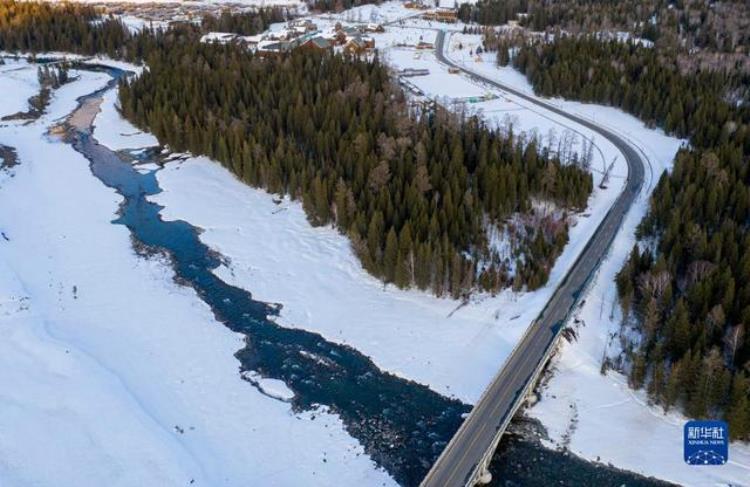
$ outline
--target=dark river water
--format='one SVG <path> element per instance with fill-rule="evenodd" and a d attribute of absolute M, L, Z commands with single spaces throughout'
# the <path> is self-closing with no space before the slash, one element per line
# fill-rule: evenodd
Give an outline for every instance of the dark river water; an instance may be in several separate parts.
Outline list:
<path fill-rule="evenodd" d="M 255 300 L 250 292 L 225 283 L 212 273 L 221 263 L 223 258 L 201 242 L 198 229 L 185 221 L 163 221 L 160 216 L 161 206 L 148 201 L 146 197 L 160 193 L 155 171 L 139 172 L 128 158 L 97 143 L 91 132 L 91 113 L 95 113 L 104 91 L 116 87 L 114 79 L 106 89 L 81 98 L 79 107 L 67 123 L 66 140 L 90 161 L 91 172 L 104 184 L 116 190 L 124 198 L 114 224 L 127 226 L 138 248 L 167 254 L 171 259 L 177 282 L 193 288 L 202 300 L 210 306 L 217 320 L 232 330 L 246 335 L 246 346 L 236 353 L 242 371 L 253 370 L 265 377 L 282 380 L 296 394 L 291 405 L 297 410 L 312 410 L 322 405 L 339 414 L 349 434 L 360 442 L 369 456 L 403 485 L 417 485 L 461 423 L 463 413 L 470 411 L 470 406 L 436 393 L 425 386 L 399 378 L 378 368 L 369 358 L 350 347 L 331 343 L 318 334 L 279 326 L 269 319 L 278 314 L 279 306 Z M 551 468 L 531 483 L 528 477 L 507 469 L 502 474 L 505 482 L 518 482 L 510 485 L 550 485 L 556 482 L 556 468 Z M 503 464 L 513 466 L 532 457 L 524 450 L 519 457 L 503 460 Z M 585 474 L 589 464 L 581 462 L 574 468 Z M 117 80 L 122 71 L 106 69 Z M 530 447 L 538 453 L 545 450 L 537 445 Z M 553 465 L 564 463 L 565 459 L 554 459 Z M 515 450 L 503 447 L 513 455 Z"/>

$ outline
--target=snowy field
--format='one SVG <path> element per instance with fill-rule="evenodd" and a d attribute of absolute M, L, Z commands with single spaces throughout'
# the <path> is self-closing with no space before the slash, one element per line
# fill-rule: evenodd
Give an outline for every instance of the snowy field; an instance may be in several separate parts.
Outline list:
<path fill-rule="evenodd" d="M 144 133 L 121 117 L 116 108 L 117 98 L 117 90 L 110 90 L 104 94 L 100 114 L 94 119 L 94 132 L 95 136 L 100 143 L 115 151 L 130 148 L 142 148 L 151 147 L 159 145 L 158 141 L 155 136 L 149 133 Z"/>
<path fill-rule="evenodd" d="M 320 15 L 319 17 L 336 21 L 347 22 L 371 22 L 383 24 L 395 21 L 412 16 L 420 15 L 423 11 L 405 8 L 403 2 L 397 1 L 388 1 L 378 5 L 374 4 L 367 4 L 352 8 L 339 13 L 332 13 Z"/>
<path fill-rule="evenodd" d="M 357 442 L 346 433 L 338 417 L 323 411 L 295 414 L 286 402 L 266 396 L 240 378 L 234 353 L 243 346 L 243 339 L 215 321 L 208 307 L 189 289 L 175 285 L 169 265 L 159 259 L 143 259 L 134 253 L 127 228 L 111 224 L 121 198 L 93 177 L 84 158 L 67 145 L 46 134 L 47 128 L 76 107 L 75 99 L 104 85 L 106 75 L 80 72 L 81 79 L 57 90 L 45 116 L 30 125 L 7 121 L 0 124 L 0 143 L 17 149 L 19 165 L 0 175 L 0 272 L 0 414 L 0 482 L 4 487 L 38 485 L 185 486 L 194 481 L 198 485 L 393 485 L 389 475 L 376 468 Z M 22 77 L 17 70 L 17 83 L 6 82 L 7 93 L 27 94 L 26 81 L 36 76 L 36 67 L 17 66 L 33 73 Z M 259 384 L 266 394 L 286 399 L 288 390 L 272 381 Z M 110 132 L 113 137 L 129 133 L 131 128 L 121 124 Z M 97 130 L 104 134 L 108 118 L 103 114 Z"/>

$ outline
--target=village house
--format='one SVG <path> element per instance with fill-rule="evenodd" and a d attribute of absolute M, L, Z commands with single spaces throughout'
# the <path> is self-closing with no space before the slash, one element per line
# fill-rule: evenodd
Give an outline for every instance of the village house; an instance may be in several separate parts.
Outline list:
<path fill-rule="evenodd" d="M 242 45 L 247 47 L 254 48 L 263 39 L 263 35 L 247 36 L 241 36 L 233 33 L 217 32 L 212 32 L 205 34 L 201 37 L 200 42 L 205 43 L 209 43 L 226 44 L 230 43 Z"/>
<path fill-rule="evenodd" d="M 272 55 L 291 51 L 291 50 L 311 42 L 313 43 L 307 46 L 316 49 L 325 49 L 329 47 L 330 41 L 321 37 L 316 24 L 307 19 L 299 19 L 289 22 L 285 28 L 277 31 L 273 31 L 266 34 L 259 40 L 255 40 L 256 50 L 260 55 Z"/>
<path fill-rule="evenodd" d="M 404 3 L 404 7 L 408 9 L 412 9 L 425 10 L 429 8 L 430 7 L 426 5 L 420 0 L 416 0 L 414 1 L 408 1 Z"/>
<path fill-rule="evenodd" d="M 426 20 L 430 20 L 447 23 L 454 23 L 458 21 L 457 14 L 457 10 L 450 8 L 443 8 L 441 7 L 434 10 L 425 13 L 421 16 Z"/>
<path fill-rule="evenodd" d="M 355 37 L 349 38 L 348 42 L 344 45 L 344 51 L 350 54 L 361 54 L 370 50 L 375 47 L 374 39 L 367 37 L 362 37 L 359 36 Z"/>
<path fill-rule="evenodd" d="M 297 32 L 301 35 L 310 32 L 317 31 L 317 25 L 309 19 L 297 19 L 291 21 L 287 24 L 289 29 Z"/>
<path fill-rule="evenodd" d="M 235 41 L 238 37 L 238 35 L 233 33 L 217 32 L 210 32 L 203 35 L 200 40 L 201 43 L 213 43 L 224 44 Z"/>
<path fill-rule="evenodd" d="M 309 39 L 300 46 L 300 48 L 316 50 L 325 50 L 332 49 L 333 45 L 332 41 L 322 36 L 316 36 Z"/>

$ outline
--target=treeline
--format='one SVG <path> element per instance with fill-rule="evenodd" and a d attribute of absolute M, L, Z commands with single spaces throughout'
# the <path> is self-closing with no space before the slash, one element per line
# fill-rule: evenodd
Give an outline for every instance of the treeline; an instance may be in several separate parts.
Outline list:
<path fill-rule="evenodd" d="M 380 4 L 381 0 L 307 0 L 307 3 L 313 11 L 324 12 L 342 12 L 342 11 L 363 5 L 370 4 Z"/>
<path fill-rule="evenodd" d="M 526 15 L 523 19 L 523 24 L 533 30 L 542 31 L 551 28 L 560 28 L 572 33 L 588 33 L 600 31 L 615 30 L 631 32 L 653 41 L 657 39 L 659 30 L 658 15 L 662 8 L 667 8 L 668 3 L 674 3 L 667 0 L 605 0 L 601 1 L 573 0 L 529 0 L 529 7 Z"/>
<path fill-rule="evenodd" d="M 512 20 L 517 20 L 519 13 L 526 13 L 528 10 L 528 0 L 479 0 L 474 3 L 461 3 L 458 8 L 457 15 L 460 20 L 465 23 L 477 23 L 483 25 L 500 25 Z"/>
<path fill-rule="evenodd" d="M 52 4 L 32 2 L 21 2 L 1 1 L 0 6 L 0 49 L 7 51 L 64 51 L 89 54 L 101 52 L 113 55 L 120 53 L 120 49 L 130 37 L 126 27 L 112 18 L 100 19 L 96 9 L 90 6 L 72 3 Z M 91 23 L 96 20 L 103 20 L 93 27 Z"/>
<path fill-rule="evenodd" d="M 605 31 L 613 32 L 620 31 L 629 32 L 635 36 L 655 42 L 661 47 L 684 48 L 688 50 L 698 49 L 721 53 L 747 53 L 750 46 L 750 8 L 745 0 L 726 0 L 711 2 L 688 0 L 608 0 L 604 1 L 572 0 L 529 0 L 527 15 L 521 19 L 524 25 L 536 31 L 559 28 L 571 33 L 589 33 Z"/>
<path fill-rule="evenodd" d="M 461 4 L 458 15 L 466 22 L 475 22 L 488 26 L 502 25 L 511 20 L 517 20 L 521 26 L 532 31 L 541 31 L 558 36 L 562 33 L 573 36 L 596 34 L 603 38 L 616 38 L 624 33 L 632 38 L 653 42 L 656 48 L 675 60 L 683 74 L 702 71 L 731 72 L 750 74 L 750 5 L 744 0 L 726 0 L 711 2 L 695 0 L 603 0 L 599 1 L 581 0 L 515 0 L 508 2 L 497 0 L 483 0 L 473 4 Z"/>
<path fill-rule="evenodd" d="M 682 137 L 689 136 L 696 145 L 710 147 L 728 136 L 727 127 L 739 115 L 724 98 L 732 87 L 748 82 L 744 75 L 701 72 L 686 76 L 681 73 L 674 59 L 634 42 L 603 41 L 593 36 L 564 36 L 553 42 L 542 40 L 521 43 L 513 60 L 513 65 L 526 75 L 536 92 L 544 96 L 555 96 L 616 106 L 636 116 L 651 126 L 663 126 L 666 131 Z"/>
<path fill-rule="evenodd" d="M 227 9 L 218 15 L 206 14 L 201 18 L 201 26 L 204 31 L 209 32 L 229 32 L 246 36 L 255 35 L 265 31 L 268 26 L 273 23 L 284 22 L 287 18 L 287 13 L 285 9 L 278 7 L 273 7 L 256 10 L 258 11 L 240 13 L 233 13 Z"/>
<path fill-rule="evenodd" d="M 0 50 L 30 52 L 59 51 L 90 55 L 105 54 L 113 58 L 136 62 L 147 60 L 148 53 L 166 48 L 178 38 L 190 42 L 196 42 L 199 36 L 195 25 L 176 24 L 164 32 L 145 28 L 136 34 L 130 32 L 126 25 L 115 16 L 104 16 L 97 8 L 80 3 L 18 2 L 10 0 L 0 0 Z M 259 9 L 251 13 L 231 14 L 224 12 L 217 17 L 207 13 L 201 20 L 202 32 L 217 31 L 233 32 L 243 35 L 254 35 L 267 29 L 270 24 L 285 20 L 285 11 L 277 8 Z"/>
<path fill-rule="evenodd" d="M 645 387 L 653 401 L 668 409 L 678 404 L 690 417 L 725 417 L 730 424 L 730 434 L 737 439 L 750 439 L 750 314 L 750 109 L 746 102 L 731 101 L 731 92 L 746 81 L 741 73 L 699 72 L 689 75 L 682 74 L 673 55 L 631 43 L 603 42 L 591 37 L 562 37 L 554 43 L 540 42 L 521 45 L 512 62 L 528 76 L 536 91 L 547 96 L 557 96 L 617 106 L 670 133 L 689 138 L 692 148 L 680 150 L 671 173 L 663 175 L 654 191 L 647 216 L 638 228 L 640 242 L 617 277 L 618 292 L 625 317 L 624 326 L 636 326 L 640 336 L 627 345 L 630 384 L 636 388 Z"/>
<path fill-rule="evenodd" d="M 668 2 L 664 0 L 605 0 L 601 1 L 579 0 L 479 0 L 473 3 L 461 3 L 458 8 L 459 19 L 467 23 L 476 23 L 487 26 L 503 25 L 509 21 L 517 21 L 522 25 L 536 31 L 542 31 L 552 27 L 558 27 L 571 32 L 589 32 L 605 29 L 615 28 L 629 31 L 633 25 L 641 25 L 645 29 L 650 29 L 646 24 L 653 26 L 649 21 L 661 5 L 665 6 Z"/>
<path fill-rule="evenodd" d="M 63 50 L 88 53 L 103 52 L 130 60 L 146 59 L 149 67 L 138 79 L 121 83 L 120 96 L 124 115 L 140 127 L 151 131 L 175 150 L 186 150 L 215 158 L 249 184 L 301 199 L 312 225 L 332 224 L 348 235 L 364 267 L 375 276 L 402 287 L 412 286 L 458 297 L 476 289 L 495 291 L 507 286 L 535 288 L 544 284 L 554 261 L 567 240 L 566 225 L 549 223 L 515 232 L 519 243 L 512 261 L 498 254 L 487 239 L 491 227 L 503 228 L 506 217 L 531 213 L 533 199 L 551 202 L 563 209 L 584 209 L 593 185 L 590 174 L 573 165 L 565 165 L 533 144 L 490 129 L 476 119 L 461 120 L 441 110 L 421 116 L 411 113 L 400 89 L 392 82 L 385 67 L 377 61 L 300 50 L 281 57 L 261 58 L 240 47 L 201 44 L 199 30 L 187 24 L 169 30 L 131 34 L 119 21 L 79 22 L 68 17 L 96 18 L 87 6 L 0 2 L 0 13 L 18 17 L 0 29 L 0 49 Z"/>

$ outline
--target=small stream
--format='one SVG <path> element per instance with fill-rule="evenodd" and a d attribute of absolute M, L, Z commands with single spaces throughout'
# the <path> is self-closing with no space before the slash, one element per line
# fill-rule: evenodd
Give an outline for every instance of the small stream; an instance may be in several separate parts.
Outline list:
<path fill-rule="evenodd" d="M 149 253 L 165 253 L 171 260 L 177 282 L 193 288 L 201 299 L 210 306 L 217 320 L 232 330 L 246 335 L 245 346 L 236 353 L 242 371 L 256 371 L 264 377 L 282 380 L 296 395 L 291 403 L 295 411 L 314 410 L 322 406 L 339 415 L 348 433 L 362 444 L 367 454 L 402 485 L 417 485 L 461 423 L 463 414 L 470 410 L 470 406 L 443 396 L 422 385 L 395 376 L 378 368 L 369 358 L 350 347 L 330 342 L 317 333 L 281 327 L 271 319 L 279 313 L 280 306 L 255 300 L 250 292 L 223 282 L 213 272 L 222 262 L 222 257 L 199 240 L 200 230 L 185 221 L 164 221 L 160 215 L 162 207 L 146 199 L 161 192 L 156 175 L 159 169 L 141 173 L 126 157 L 99 144 L 92 134 L 92 124 L 105 91 L 116 88 L 117 80 L 126 73 L 113 68 L 91 67 L 106 70 L 113 78 L 106 88 L 79 99 L 79 106 L 66 122 L 64 139 L 89 160 L 93 175 L 124 197 L 114 224 L 124 225 L 130 230 L 136 248 Z M 545 474 L 530 484 L 525 476 L 516 476 L 523 485 L 549 485 L 557 482 L 555 465 L 566 460 L 557 457 Z M 521 456 L 506 460 L 511 466 L 528 459 L 528 451 L 522 449 Z M 512 469 L 505 469 L 503 482 L 512 482 Z M 587 462 L 579 461 L 575 468 L 585 474 Z M 151 162 L 156 155 L 145 153 L 140 162 Z M 548 452 L 540 446 L 534 446 L 537 452 Z"/>

